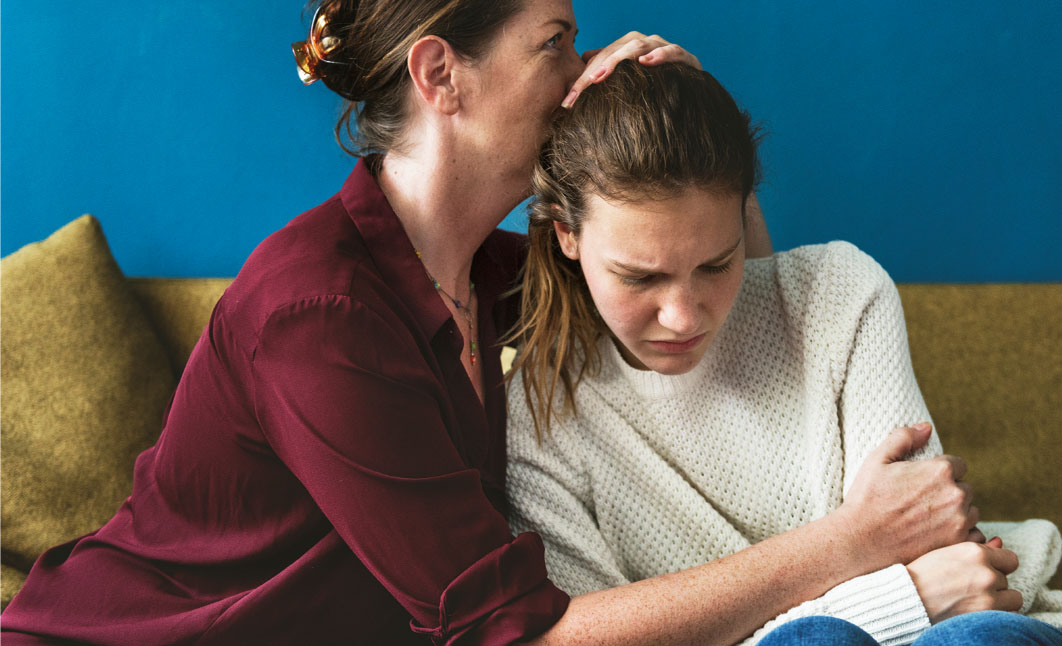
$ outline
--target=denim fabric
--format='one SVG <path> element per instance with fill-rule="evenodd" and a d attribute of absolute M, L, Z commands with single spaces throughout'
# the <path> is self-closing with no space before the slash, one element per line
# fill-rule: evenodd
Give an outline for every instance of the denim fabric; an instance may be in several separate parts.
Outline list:
<path fill-rule="evenodd" d="M 877 642 L 867 633 L 853 624 L 837 618 L 818 616 L 803 618 L 787 623 L 772 631 L 760 642 L 760 646 L 877 646 Z"/>
<path fill-rule="evenodd" d="M 1062 631 L 1047 624 L 1015 613 L 995 611 L 984 611 L 954 617 L 932 627 L 915 641 L 914 646 L 1062 646 Z M 851 623 L 833 617 L 809 617 L 790 622 L 771 632 L 760 642 L 760 646 L 877 646 L 877 642 L 863 630 Z"/>
<path fill-rule="evenodd" d="M 914 646 L 981 646 L 996 645 L 1019 646 L 1062 646 L 1062 631 L 1047 624 L 1018 614 L 998 611 L 983 611 L 950 618 L 932 627 L 914 642 Z"/>

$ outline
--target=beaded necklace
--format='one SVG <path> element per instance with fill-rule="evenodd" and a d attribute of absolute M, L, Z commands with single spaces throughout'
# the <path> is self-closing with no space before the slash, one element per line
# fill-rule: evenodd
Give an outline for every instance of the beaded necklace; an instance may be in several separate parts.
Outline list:
<path fill-rule="evenodd" d="M 469 328 L 470 346 L 470 362 L 474 367 L 477 363 L 477 339 L 474 329 L 474 318 L 471 309 L 471 302 L 474 297 L 474 284 L 470 279 L 469 284 L 469 300 L 466 304 L 451 295 L 443 289 L 439 281 L 433 277 L 424 264 L 420 250 L 415 250 L 416 255 L 421 261 L 426 274 L 431 281 L 435 289 L 446 297 L 465 318 Z"/>

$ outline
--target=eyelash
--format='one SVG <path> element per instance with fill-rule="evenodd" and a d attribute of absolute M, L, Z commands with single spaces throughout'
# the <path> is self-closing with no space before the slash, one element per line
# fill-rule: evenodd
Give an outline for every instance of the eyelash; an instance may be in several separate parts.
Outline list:
<path fill-rule="evenodd" d="M 644 276 L 620 276 L 620 279 L 623 284 L 634 287 L 645 286 L 650 283 L 655 276 L 653 275 L 646 275 Z M 716 266 L 711 266 L 707 265 L 699 267 L 700 270 L 706 273 L 715 275 L 729 272 L 733 265 L 733 259 L 724 264 Z"/>

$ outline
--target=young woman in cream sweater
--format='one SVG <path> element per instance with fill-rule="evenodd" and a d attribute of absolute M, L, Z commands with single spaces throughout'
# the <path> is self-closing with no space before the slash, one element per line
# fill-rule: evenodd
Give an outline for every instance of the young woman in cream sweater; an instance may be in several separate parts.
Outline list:
<path fill-rule="evenodd" d="M 1058 563 L 1059 532 L 1046 521 L 980 527 L 1006 537 L 985 542 L 971 513 L 949 541 L 905 552 L 892 549 L 913 538 L 861 534 L 853 544 L 838 527 L 859 528 L 860 519 L 847 513 L 852 501 L 880 496 L 886 470 L 932 468 L 961 484 L 965 465 L 941 453 L 926 410 L 911 368 L 900 301 L 894 285 L 879 264 L 847 242 L 810 246 L 746 262 L 744 214 L 756 177 L 755 132 L 729 95 L 709 74 L 678 66 L 648 69 L 622 63 L 608 80 L 588 90 L 556 126 L 535 170 L 529 257 L 523 276 L 522 319 L 513 336 L 521 347 L 511 374 L 508 490 L 514 531 L 536 531 L 544 538 L 550 579 L 572 596 L 637 585 L 666 612 L 671 596 L 654 597 L 653 585 L 700 567 L 713 583 L 702 595 L 706 613 L 719 619 L 711 642 L 760 641 L 772 628 L 788 624 L 770 639 L 791 639 L 808 628 L 835 643 L 936 644 L 958 632 L 971 643 L 1057 643 L 1062 634 L 1046 624 L 1005 611 L 1060 611 L 1062 600 L 1041 588 Z M 837 547 L 826 554 L 815 594 L 796 593 L 764 552 L 795 533 L 837 532 Z M 939 501 L 912 492 L 909 509 L 935 515 Z M 779 583 L 767 593 L 744 594 L 756 580 Z"/>

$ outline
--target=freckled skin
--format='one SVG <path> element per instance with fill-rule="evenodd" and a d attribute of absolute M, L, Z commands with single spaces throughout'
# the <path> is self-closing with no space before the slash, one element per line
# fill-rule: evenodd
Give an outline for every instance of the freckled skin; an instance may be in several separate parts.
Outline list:
<path fill-rule="evenodd" d="M 585 66 L 574 46 L 576 23 L 570 0 L 536 0 L 529 3 L 504 26 L 485 59 L 471 65 L 471 85 L 464 88 L 466 95 L 462 103 L 464 132 L 472 137 L 472 145 L 486 172 L 495 176 L 505 176 L 526 187 L 539 149 L 547 136 L 551 121 L 571 85 L 583 71 Z M 558 20 L 572 26 L 569 31 Z"/>
<path fill-rule="evenodd" d="M 579 261 L 597 309 L 611 331 L 625 360 L 632 366 L 671 375 L 686 373 L 698 364 L 727 317 L 740 286 L 745 259 L 740 194 L 718 195 L 694 187 L 667 199 L 626 203 L 609 202 L 595 195 L 588 199 L 588 216 L 577 239 L 560 224 L 557 232 L 565 255 Z M 702 335 L 693 347 L 667 352 L 659 342 L 691 341 Z"/>

